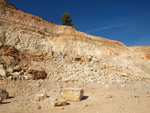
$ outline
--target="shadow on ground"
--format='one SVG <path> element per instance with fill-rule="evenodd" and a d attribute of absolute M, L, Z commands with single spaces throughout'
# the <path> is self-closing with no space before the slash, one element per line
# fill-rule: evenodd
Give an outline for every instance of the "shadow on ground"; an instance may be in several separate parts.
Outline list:
<path fill-rule="evenodd" d="M 82 101 L 87 99 L 88 98 L 90 97 L 88 96 L 82 96 L 84 97 L 80 100 Z"/>

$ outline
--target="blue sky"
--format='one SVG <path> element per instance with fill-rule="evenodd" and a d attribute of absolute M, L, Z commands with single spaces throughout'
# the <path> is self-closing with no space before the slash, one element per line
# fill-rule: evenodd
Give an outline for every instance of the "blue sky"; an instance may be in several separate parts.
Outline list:
<path fill-rule="evenodd" d="M 60 20 L 63 14 L 63 13 L 67 12 L 71 15 L 74 26 L 77 30 L 93 35 L 99 36 L 110 39 L 120 41 L 124 43 L 128 46 L 150 46 L 150 0 L 7 0 L 7 2 L 12 4 L 14 5 L 19 9 L 31 14 L 36 15 L 40 17 L 44 17 L 44 19 L 48 21 L 52 18 L 53 23 L 62 25 Z"/>

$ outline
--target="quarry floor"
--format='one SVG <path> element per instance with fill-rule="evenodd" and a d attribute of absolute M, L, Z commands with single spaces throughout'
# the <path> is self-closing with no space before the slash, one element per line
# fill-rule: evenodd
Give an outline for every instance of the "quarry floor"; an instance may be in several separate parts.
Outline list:
<path fill-rule="evenodd" d="M 110 83 L 100 84 L 95 83 L 91 84 L 81 84 L 83 85 L 76 83 L 61 83 L 57 82 L 55 83 L 51 83 L 45 80 L 40 80 L 36 81 L 32 80 L 27 80 L 29 81 L 15 81 L 7 82 L 9 81 L 2 82 L 1 80 L 0 84 L 0 88 L 6 89 L 9 93 L 10 97 L 8 99 L 4 100 L 4 104 L 0 104 L 0 113 L 150 113 L 150 84 L 143 82 L 135 82 L 131 84 L 108 84 Z M 84 89 L 84 97 L 81 101 L 77 102 L 69 102 L 70 104 L 65 106 L 53 107 L 50 102 L 50 98 L 55 97 L 60 97 L 61 91 L 63 87 L 80 87 Z M 42 101 L 35 101 L 35 96 L 41 93 L 45 93 L 50 97 L 48 98 L 47 98 Z"/>

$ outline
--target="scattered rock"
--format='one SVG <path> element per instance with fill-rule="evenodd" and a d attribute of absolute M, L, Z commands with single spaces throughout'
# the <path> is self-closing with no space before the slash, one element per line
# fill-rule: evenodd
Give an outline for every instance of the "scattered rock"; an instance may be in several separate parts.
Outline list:
<path fill-rule="evenodd" d="M 89 106 L 87 103 L 84 107 L 85 108 Z"/>
<path fill-rule="evenodd" d="M 111 87 L 109 85 L 105 85 L 105 88 L 109 89 Z"/>
<path fill-rule="evenodd" d="M 16 71 L 18 72 L 21 71 L 21 67 L 18 65 L 13 68 L 15 72 Z"/>
<path fill-rule="evenodd" d="M 13 73 L 14 69 L 13 71 L 13 68 L 9 68 L 6 70 L 10 73 Z"/>
<path fill-rule="evenodd" d="M 80 88 L 64 88 L 62 91 L 62 98 L 66 100 L 73 101 L 79 101 L 83 98 L 84 92 L 84 90 Z"/>
<path fill-rule="evenodd" d="M 139 98 L 139 96 L 134 96 L 135 98 Z"/>
<path fill-rule="evenodd" d="M 8 77 L 9 75 L 9 74 L 5 69 L 3 65 L 0 65 L 0 75 L 4 77 Z"/>
<path fill-rule="evenodd" d="M 14 75 L 13 77 L 12 75 L 12 80 L 16 81 L 17 79 L 18 81 L 20 77 L 18 75 Z"/>
<path fill-rule="evenodd" d="M 127 74 L 126 73 L 122 73 L 121 76 L 123 77 L 127 77 Z"/>
<path fill-rule="evenodd" d="M 48 94 L 39 94 L 35 96 L 35 100 L 37 101 L 41 101 L 49 97 L 49 96 L 46 95 Z"/>
<path fill-rule="evenodd" d="M 5 99 L 9 97 L 9 93 L 5 90 L 4 89 L 0 89 L 0 97 L 3 97 Z"/>
<path fill-rule="evenodd" d="M 35 80 L 41 79 L 45 79 L 47 76 L 46 72 L 44 70 L 40 71 L 41 70 L 35 70 L 31 69 L 30 71 L 29 69 L 29 74 L 32 74 L 33 75 Z"/>
<path fill-rule="evenodd" d="M 13 80 L 13 76 L 9 76 L 8 79 L 9 80 Z"/>
<path fill-rule="evenodd" d="M 0 69 L 0 75 L 2 76 L 6 76 L 7 74 L 5 70 L 4 69 Z"/>
<path fill-rule="evenodd" d="M 34 75 L 30 74 L 27 74 L 23 77 L 27 80 L 33 80 L 35 78 Z"/>
<path fill-rule="evenodd" d="M 15 72 L 13 73 L 15 76 L 19 76 L 20 74 L 20 72 Z"/>
<path fill-rule="evenodd" d="M 43 106 L 39 105 L 38 104 L 37 109 L 41 109 L 42 107 Z"/>
<path fill-rule="evenodd" d="M 68 104 L 69 103 L 65 100 L 61 99 L 51 99 L 51 101 L 50 101 L 53 106 L 55 107 L 60 106 L 64 106 Z"/>
<path fill-rule="evenodd" d="M 107 95 L 106 98 L 113 98 L 113 96 L 111 95 Z"/>
<path fill-rule="evenodd" d="M 20 71 L 19 75 L 24 75 L 24 71 L 22 71 L 24 70 Z"/>
<path fill-rule="evenodd" d="M 0 69 L 4 69 L 3 65 L 0 65 Z"/>

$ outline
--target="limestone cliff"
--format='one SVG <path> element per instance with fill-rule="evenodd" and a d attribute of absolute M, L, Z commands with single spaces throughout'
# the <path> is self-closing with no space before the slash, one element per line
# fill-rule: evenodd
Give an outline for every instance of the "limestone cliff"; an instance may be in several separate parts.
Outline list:
<path fill-rule="evenodd" d="M 78 31 L 72 27 L 54 24 L 50 22 L 44 20 L 36 16 L 29 14 L 17 9 L 13 5 L 7 4 L 4 0 L 0 0 L 0 44 L 9 45 L 13 46 L 20 51 L 25 53 L 36 58 L 32 61 L 32 65 L 42 65 L 42 69 L 43 67 L 49 75 L 50 78 L 57 78 L 57 80 L 70 79 L 76 79 L 85 78 L 81 81 L 102 81 L 101 75 L 110 78 L 113 76 L 121 77 L 125 72 L 125 76 L 133 77 L 138 78 L 144 77 L 149 78 L 150 74 L 149 68 L 150 64 L 150 53 L 149 55 L 150 47 L 128 47 L 119 41 L 111 40 L 100 37 L 89 35 Z M 40 64 L 39 62 L 37 59 L 40 59 Z"/>

